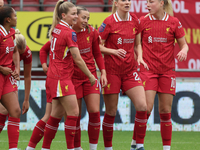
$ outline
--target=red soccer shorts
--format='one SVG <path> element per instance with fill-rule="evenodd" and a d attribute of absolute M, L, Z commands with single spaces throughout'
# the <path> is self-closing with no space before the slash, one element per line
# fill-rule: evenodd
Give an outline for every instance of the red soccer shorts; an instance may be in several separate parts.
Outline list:
<path fill-rule="evenodd" d="M 49 78 L 47 76 L 46 83 L 46 92 L 48 99 L 57 99 L 57 98 L 69 95 L 73 95 L 77 94 L 75 93 L 74 86 L 71 80 L 67 79 L 66 80 L 62 79 L 64 80 L 60 80 Z"/>
<path fill-rule="evenodd" d="M 143 85 L 145 89 L 145 91 L 148 90 L 152 90 L 162 93 L 166 93 L 175 95 L 176 89 L 176 78 L 175 74 L 156 74 L 148 72 L 139 72 L 139 74 L 143 82 Z"/>
<path fill-rule="evenodd" d="M 113 94 L 120 93 L 120 89 L 122 89 L 122 92 L 123 94 L 128 90 L 134 87 L 138 86 L 142 86 L 142 82 L 136 70 L 131 73 L 121 75 L 107 74 L 107 78 L 108 82 L 107 86 L 102 90 L 103 92 L 101 93 L 106 94 Z"/>
<path fill-rule="evenodd" d="M 100 88 L 101 88 L 99 83 L 97 79 L 95 83 L 92 87 L 90 82 L 89 79 L 83 80 L 72 79 L 72 81 L 74 85 L 76 93 L 77 99 L 83 98 L 84 96 L 95 93 L 100 94 Z"/>
<path fill-rule="evenodd" d="M 11 92 L 16 91 L 18 90 L 17 83 L 17 81 L 10 75 L 12 74 L 10 74 L 6 76 L 1 73 L 0 74 L 0 84 L 1 82 L 0 87 L 0 98 L 1 100 L 1 96 Z"/>

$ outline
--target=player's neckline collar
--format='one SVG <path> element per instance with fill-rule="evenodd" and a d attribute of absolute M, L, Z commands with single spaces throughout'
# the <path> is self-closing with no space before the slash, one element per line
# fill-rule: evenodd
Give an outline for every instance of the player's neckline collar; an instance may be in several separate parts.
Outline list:
<path fill-rule="evenodd" d="M 165 14 L 163 18 L 162 17 L 162 21 L 167 21 L 169 17 L 169 16 L 165 11 Z M 157 20 L 153 15 L 149 15 L 150 20 Z"/>
<path fill-rule="evenodd" d="M 5 28 L 1 25 L 0 26 L 0 30 L 3 34 L 4 36 L 8 35 L 8 34 Z"/>
<path fill-rule="evenodd" d="M 64 26 L 68 27 L 68 28 L 72 29 L 72 28 L 68 23 L 63 20 L 62 19 L 59 23 Z"/>
<path fill-rule="evenodd" d="M 113 15 L 116 22 L 119 22 L 123 20 L 119 17 L 117 10 Z M 132 21 L 132 18 L 129 12 L 128 13 L 127 21 Z"/>

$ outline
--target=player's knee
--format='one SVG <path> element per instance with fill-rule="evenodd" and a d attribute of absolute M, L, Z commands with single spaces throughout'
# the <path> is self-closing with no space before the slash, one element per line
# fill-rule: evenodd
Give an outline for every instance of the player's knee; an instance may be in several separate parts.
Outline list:
<path fill-rule="evenodd" d="M 10 116 L 16 118 L 20 118 L 21 112 L 21 111 L 20 107 L 18 107 L 14 109 L 15 110 L 11 112 L 13 113 L 9 113 Z"/>

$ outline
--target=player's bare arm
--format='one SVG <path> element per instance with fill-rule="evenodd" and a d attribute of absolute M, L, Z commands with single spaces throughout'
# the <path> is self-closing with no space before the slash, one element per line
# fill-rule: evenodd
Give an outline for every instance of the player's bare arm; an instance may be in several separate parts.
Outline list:
<path fill-rule="evenodd" d="M 144 62 L 142 52 L 143 54 L 141 43 L 141 35 L 140 32 L 137 36 L 136 34 L 134 49 L 136 56 L 137 54 L 137 59 L 138 65 L 143 64 L 146 69 L 149 70 L 148 65 Z"/>
<path fill-rule="evenodd" d="M 185 37 L 183 37 L 178 39 L 177 38 L 177 42 L 179 46 L 180 50 L 180 51 L 177 55 L 179 61 L 185 61 L 187 58 L 187 54 L 189 50 L 189 48 L 186 42 Z"/>

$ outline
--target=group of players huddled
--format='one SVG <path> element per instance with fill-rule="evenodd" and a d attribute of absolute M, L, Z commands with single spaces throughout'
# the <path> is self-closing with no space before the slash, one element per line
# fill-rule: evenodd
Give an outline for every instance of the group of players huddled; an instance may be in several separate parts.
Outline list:
<path fill-rule="evenodd" d="M 163 145 L 163 150 L 170 150 L 172 133 L 171 112 L 171 107 L 176 87 L 174 48 L 175 38 L 180 48 L 180 52 L 176 55 L 179 61 L 184 61 L 187 57 L 188 47 L 184 37 L 185 33 L 181 24 L 177 18 L 173 17 L 173 12 L 171 0 L 147 0 L 147 7 L 149 14 L 138 19 L 135 14 L 129 12 L 131 5 L 131 0 L 113 0 L 112 14 L 106 18 L 98 30 L 89 25 L 90 13 L 85 7 L 77 7 L 70 2 L 59 0 L 54 9 L 52 26 L 49 32 L 50 40 L 40 49 L 40 60 L 44 71 L 47 75 L 46 82 L 46 93 L 47 103 L 44 117 L 38 121 L 34 129 L 26 150 L 34 150 L 38 142 L 43 138 L 42 150 L 50 150 L 51 143 L 55 136 L 62 117 L 64 116 L 65 122 L 65 135 L 68 150 L 82 150 L 81 145 L 81 129 L 80 125 L 82 97 L 86 104 L 89 116 L 88 129 L 89 144 L 90 150 L 97 150 L 98 141 L 100 130 L 100 91 L 101 87 L 105 105 L 105 113 L 102 126 L 104 143 L 105 150 L 112 150 L 113 126 L 117 110 L 119 94 L 120 90 L 130 98 L 134 105 L 136 110 L 134 129 L 130 150 L 144 150 L 144 141 L 147 121 L 153 108 L 155 95 L 158 94 L 159 102 L 160 128 Z M 17 20 L 15 9 L 3 5 L 1 0 L 0 2 L 0 43 L 0 133 L 8 116 L 8 122 L 7 129 L 9 141 L 9 150 L 17 150 L 21 109 L 18 101 L 17 84 L 17 80 L 20 80 L 20 60 L 24 61 L 25 98 L 22 109 L 22 114 L 27 113 L 29 106 L 29 99 L 31 84 L 31 77 L 32 55 L 24 37 L 19 31 L 12 28 L 16 26 Z M 99 82 L 97 77 L 95 61 L 101 73 Z M 47 65 L 47 57 L 49 53 L 49 65 Z"/>

